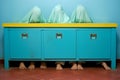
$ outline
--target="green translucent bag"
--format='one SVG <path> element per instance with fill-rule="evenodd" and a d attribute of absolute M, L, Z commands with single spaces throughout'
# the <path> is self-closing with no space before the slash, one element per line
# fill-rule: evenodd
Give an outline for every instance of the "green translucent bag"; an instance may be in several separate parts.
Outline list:
<path fill-rule="evenodd" d="M 65 13 L 63 10 L 64 9 L 60 6 L 62 5 L 59 5 L 55 6 L 55 7 L 52 11 L 50 16 L 48 20 L 49 23 L 65 23 L 69 22 L 69 18 Z"/>
<path fill-rule="evenodd" d="M 92 21 L 88 15 L 86 10 L 85 9 L 82 5 L 79 5 L 75 10 L 72 15 L 70 21 L 70 22 L 75 23 L 91 23 Z"/>
<path fill-rule="evenodd" d="M 42 15 L 41 11 L 38 7 L 34 7 L 23 19 L 21 22 L 26 23 L 44 23 L 45 21 L 44 17 Z"/>

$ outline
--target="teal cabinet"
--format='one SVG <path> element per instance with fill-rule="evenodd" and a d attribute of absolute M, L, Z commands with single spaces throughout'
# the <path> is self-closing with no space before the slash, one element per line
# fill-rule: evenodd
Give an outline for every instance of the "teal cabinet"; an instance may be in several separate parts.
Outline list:
<path fill-rule="evenodd" d="M 77 54 L 79 59 L 90 59 L 90 60 L 94 59 L 92 60 L 97 59 L 110 59 L 111 55 L 110 51 L 111 47 L 110 49 L 111 45 L 110 47 L 111 43 L 111 29 L 81 29 L 77 30 Z"/>
<path fill-rule="evenodd" d="M 71 59 L 75 60 L 76 56 L 76 33 L 75 29 L 45 29 L 43 32 L 43 45 L 44 43 L 43 51 L 44 57 L 45 59 L 56 60 L 71 60 Z"/>
<path fill-rule="evenodd" d="M 9 29 L 8 34 L 9 32 L 8 36 L 9 38 L 8 42 L 9 40 L 9 49 L 10 53 L 8 54 L 10 54 L 10 58 L 13 59 L 36 59 L 41 58 L 41 51 L 42 47 L 41 49 L 42 44 L 40 43 L 42 43 L 41 40 L 42 42 L 41 35 L 41 30 L 39 29 Z"/>
<path fill-rule="evenodd" d="M 96 27 L 90 27 L 89 26 L 83 27 L 75 27 L 77 28 L 69 27 L 65 28 L 57 27 L 61 24 L 55 24 L 56 27 L 52 28 L 54 27 L 42 27 L 42 25 L 47 26 L 49 25 L 45 24 L 37 24 L 30 25 L 32 24 L 27 24 L 25 25 L 28 27 L 16 27 L 16 24 L 14 24 L 14 27 L 11 27 L 11 23 L 9 28 L 8 25 L 4 28 L 4 61 L 5 69 L 9 69 L 9 61 L 15 61 L 19 60 L 20 61 L 53 61 L 110 61 L 111 63 L 111 67 L 114 71 L 116 68 L 116 28 L 114 27 L 107 27 L 112 25 L 106 25 L 106 27 L 101 27 L 99 25 L 94 24 L 93 23 L 94 26 L 96 25 Z M 38 25 L 38 27 L 30 27 L 34 25 L 36 26 Z M 20 25 L 17 26 L 22 26 L 26 24 L 22 24 Z M 66 24 L 70 26 L 72 25 L 70 24 Z M 77 23 L 76 26 L 79 26 Z M 84 24 L 79 24 L 82 25 L 86 25 Z M 52 26 L 54 25 L 48 24 Z M 98 29 L 97 26 L 98 26 L 99 26 Z"/>

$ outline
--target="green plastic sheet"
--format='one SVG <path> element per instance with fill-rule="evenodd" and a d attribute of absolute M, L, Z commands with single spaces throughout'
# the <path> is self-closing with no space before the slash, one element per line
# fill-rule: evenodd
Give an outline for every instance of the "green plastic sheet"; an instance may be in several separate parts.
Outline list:
<path fill-rule="evenodd" d="M 92 23 L 92 21 L 90 17 L 89 17 L 87 12 L 85 8 L 81 5 L 77 6 L 77 7 L 72 14 L 70 21 L 70 22 L 75 23 Z"/>
<path fill-rule="evenodd" d="M 49 23 L 65 23 L 69 22 L 69 18 L 65 12 L 64 11 L 62 7 L 60 6 L 62 5 L 57 5 L 57 7 L 56 5 L 54 9 L 53 7 L 53 9 L 48 20 Z"/>
<path fill-rule="evenodd" d="M 26 23 L 42 23 L 46 22 L 44 17 L 43 16 L 41 12 L 41 9 L 40 8 L 36 6 L 37 7 L 35 7 L 25 16 L 21 22 Z"/>

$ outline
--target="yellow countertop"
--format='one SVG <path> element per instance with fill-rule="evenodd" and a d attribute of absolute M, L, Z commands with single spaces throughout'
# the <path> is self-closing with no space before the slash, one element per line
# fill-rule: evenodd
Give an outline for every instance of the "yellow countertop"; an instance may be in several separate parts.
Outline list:
<path fill-rule="evenodd" d="M 107 28 L 111 27 L 116 28 L 118 25 L 115 23 L 3 23 L 2 26 L 5 27 L 17 27 L 15 28 L 19 27 L 17 28 L 22 27 L 32 27 L 30 28 L 34 27 L 33 28 L 35 27 L 38 28 L 36 27 L 40 28 L 38 27 L 45 28 L 77 28 L 82 27 L 80 28 L 85 27 L 89 27 L 93 28 L 91 27 L 101 28 L 99 27 L 103 28 Z"/>

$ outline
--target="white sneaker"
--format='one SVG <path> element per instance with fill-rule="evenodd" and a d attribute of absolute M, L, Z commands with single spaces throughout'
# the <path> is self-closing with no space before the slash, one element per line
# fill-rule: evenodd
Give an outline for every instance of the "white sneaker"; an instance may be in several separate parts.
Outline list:
<path fill-rule="evenodd" d="M 62 66 L 60 65 L 62 64 L 57 64 L 56 69 L 57 70 L 63 70 Z"/>
<path fill-rule="evenodd" d="M 21 62 L 19 66 L 19 69 L 27 69 L 23 62 Z"/>
<path fill-rule="evenodd" d="M 77 70 L 77 68 L 78 68 L 76 63 L 72 65 L 71 69 L 73 70 Z"/>
<path fill-rule="evenodd" d="M 35 69 L 35 64 L 32 62 L 31 62 L 28 68 L 28 69 L 32 70 Z"/>
<path fill-rule="evenodd" d="M 111 70 L 111 68 L 104 62 L 102 62 L 102 66 L 103 66 L 105 70 Z"/>
<path fill-rule="evenodd" d="M 78 70 L 83 70 L 83 68 L 81 64 L 78 64 Z"/>

